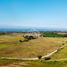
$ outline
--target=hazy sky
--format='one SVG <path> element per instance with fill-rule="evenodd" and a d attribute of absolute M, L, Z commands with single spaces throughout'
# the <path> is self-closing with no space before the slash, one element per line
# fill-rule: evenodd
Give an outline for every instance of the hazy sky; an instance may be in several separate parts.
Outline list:
<path fill-rule="evenodd" d="M 41 27 L 56 28 L 67 28 L 67 0 L 0 0 L 0 28 L 3 27 L 13 27 L 11 26 L 16 27 L 18 26 L 23 27 L 23 26 L 30 27 L 28 26 L 33 27 Z"/>

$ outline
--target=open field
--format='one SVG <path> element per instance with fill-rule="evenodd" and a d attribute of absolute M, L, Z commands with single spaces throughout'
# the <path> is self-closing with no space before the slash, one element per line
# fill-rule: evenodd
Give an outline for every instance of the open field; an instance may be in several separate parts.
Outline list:
<path fill-rule="evenodd" d="M 55 54 L 50 57 L 53 59 L 65 59 L 65 57 L 67 61 L 67 46 L 65 47 L 61 50 L 59 51 Z"/>
<path fill-rule="evenodd" d="M 0 67 L 67 67 L 67 61 L 26 61 L 16 60 L 12 60 L 0 59 Z"/>
<path fill-rule="evenodd" d="M 64 59 L 67 57 L 67 46 L 66 46 L 61 50 L 49 57 L 52 59 L 48 60 L 43 60 L 45 59 L 41 60 L 31 61 L 26 60 L 26 61 L 21 60 L 17 59 L 19 60 L 15 59 L 2 59 L 1 57 L 10 57 L 15 58 L 13 57 L 18 58 L 39 58 L 37 57 L 41 55 L 42 56 L 43 56 L 48 54 L 65 45 L 67 45 L 67 38 L 65 37 L 39 37 L 35 39 L 32 39 L 28 41 L 24 41 L 24 37 L 22 36 L 27 35 L 34 35 L 31 33 L 9 33 L 11 34 L 0 35 L 0 63 L 0 67 L 6 67 L 4 66 L 10 67 L 14 66 L 15 67 L 67 67 L 67 60 Z M 54 60 L 56 59 L 60 61 L 58 61 Z M 19 41 L 22 40 L 22 42 Z M 61 59 L 63 60 L 60 60 Z"/>
<path fill-rule="evenodd" d="M 33 39 L 29 41 L 25 42 L 19 42 L 19 40 L 24 40 L 23 35 L 25 33 L 14 33 L 7 35 L 8 34 L 4 35 L 0 35 L 0 57 L 27 57 L 25 58 L 30 57 L 37 57 L 38 55 L 42 55 L 42 56 L 47 54 L 53 51 L 61 46 L 65 43 L 66 43 L 67 39 L 67 38 L 55 38 L 51 37 L 53 38 L 47 37 L 40 37 L 36 39 Z"/>

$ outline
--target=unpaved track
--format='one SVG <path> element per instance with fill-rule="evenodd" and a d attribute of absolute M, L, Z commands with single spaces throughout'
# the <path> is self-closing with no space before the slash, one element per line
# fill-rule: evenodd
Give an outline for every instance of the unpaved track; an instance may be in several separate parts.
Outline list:
<path fill-rule="evenodd" d="M 43 58 L 52 56 L 54 54 L 62 49 L 66 46 L 67 46 L 67 45 L 65 45 L 61 47 L 48 54 L 41 57 Z"/>

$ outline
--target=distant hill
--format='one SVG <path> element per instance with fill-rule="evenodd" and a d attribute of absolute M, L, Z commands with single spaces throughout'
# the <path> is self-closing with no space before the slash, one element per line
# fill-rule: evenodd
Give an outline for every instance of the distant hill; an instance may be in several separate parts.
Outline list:
<path fill-rule="evenodd" d="M 67 29 L 60 29 L 48 28 L 35 28 L 30 27 L 26 28 L 0 28 L 0 32 L 67 32 Z"/>

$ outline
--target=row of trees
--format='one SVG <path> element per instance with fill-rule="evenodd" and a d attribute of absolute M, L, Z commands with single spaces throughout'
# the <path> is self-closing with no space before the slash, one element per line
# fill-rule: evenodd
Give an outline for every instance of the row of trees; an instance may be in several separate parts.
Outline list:
<path fill-rule="evenodd" d="M 42 36 L 45 37 L 67 37 L 67 34 L 60 34 L 52 32 L 46 32 L 42 33 Z"/>

